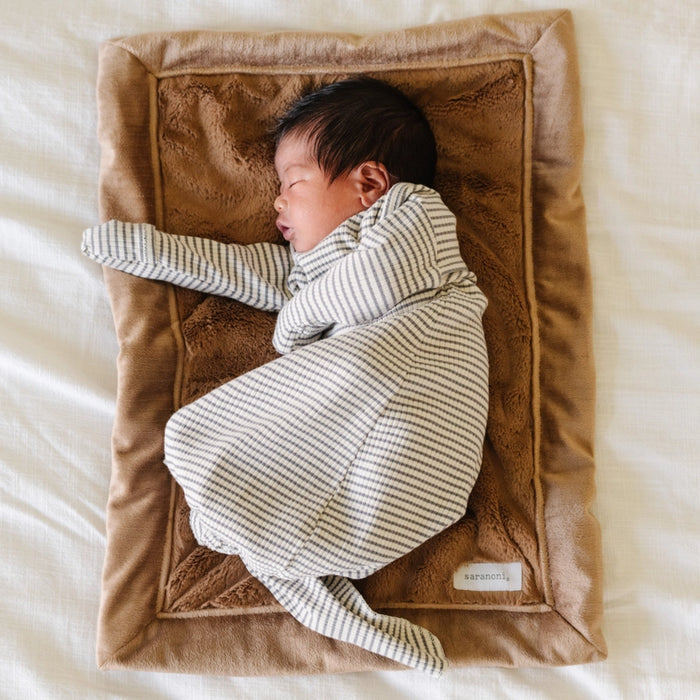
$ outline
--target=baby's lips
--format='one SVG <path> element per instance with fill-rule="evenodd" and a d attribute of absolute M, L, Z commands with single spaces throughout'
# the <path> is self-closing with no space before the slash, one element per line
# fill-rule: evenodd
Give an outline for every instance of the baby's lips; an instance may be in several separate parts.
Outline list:
<path fill-rule="evenodd" d="M 288 241 L 292 237 L 292 232 L 291 228 L 287 226 L 278 220 L 276 221 L 276 225 L 279 230 L 284 238 Z"/>

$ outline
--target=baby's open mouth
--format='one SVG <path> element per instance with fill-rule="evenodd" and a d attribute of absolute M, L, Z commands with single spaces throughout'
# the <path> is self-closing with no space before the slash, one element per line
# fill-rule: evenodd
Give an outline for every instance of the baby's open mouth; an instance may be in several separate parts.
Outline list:
<path fill-rule="evenodd" d="M 285 240 L 289 241 L 293 234 L 293 230 L 288 226 L 278 221 L 276 223 L 277 227 L 282 234 Z"/>

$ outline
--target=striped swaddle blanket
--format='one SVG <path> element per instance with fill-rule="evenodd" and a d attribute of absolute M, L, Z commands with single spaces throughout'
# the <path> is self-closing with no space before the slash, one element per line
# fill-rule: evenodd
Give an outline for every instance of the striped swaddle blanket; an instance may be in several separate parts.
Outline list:
<path fill-rule="evenodd" d="M 191 526 L 199 543 L 238 556 L 295 618 L 319 633 L 360 646 L 415 668 L 439 674 L 447 663 L 440 643 L 431 633 L 405 619 L 374 613 L 348 579 L 366 576 L 425 542 L 462 516 L 480 467 L 488 401 L 488 363 L 481 318 L 487 302 L 460 256 L 454 218 L 434 190 L 401 182 L 365 211 L 350 218 L 310 251 L 301 255 L 282 245 L 259 243 L 245 246 L 166 234 L 147 224 L 108 223 L 84 231 L 83 251 L 98 262 L 138 275 L 232 298 L 261 309 L 279 311 L 273 342 L 282 356 L 227 383 L 174 413 L 165 430 L 166 463 L 183 490 L 191 510 Z"/>

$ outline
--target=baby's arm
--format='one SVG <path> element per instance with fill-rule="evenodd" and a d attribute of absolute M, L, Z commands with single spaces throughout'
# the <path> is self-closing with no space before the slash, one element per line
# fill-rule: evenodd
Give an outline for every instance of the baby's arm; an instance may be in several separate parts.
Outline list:
<path fill-rule="evenodd" d="M 292 263 L 291 255 L 287 247 L 268 243 L 256 243 L 248 245 L 226 244 L 203 238 L 173 235 L 158 231 L 152 224 L 137 224 L 112 221 L 83 231 L 82 253 L 100 263 L 145 278 L 164 281 L 206 293 L 228 297 L 257 308 L 269 311 L 279 310 L 291 295 L 287 289 L 286 282 Z"/>

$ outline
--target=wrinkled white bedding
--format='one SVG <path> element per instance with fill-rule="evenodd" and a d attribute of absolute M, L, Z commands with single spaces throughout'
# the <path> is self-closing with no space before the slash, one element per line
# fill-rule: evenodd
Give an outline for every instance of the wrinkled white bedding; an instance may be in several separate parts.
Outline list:
<path fill-rule="evenodd" d="M 80 255 L 80 231 L 97 220 L 98 155 L 95 94 L 98 43 L 112 36 L 181 29 L 315 29 L 368 33 L 491 12 L 538 10 L 563 3 L 524 1 L 382 0 L 352 5 L 337 0 L 240 0 L 234 4 L 213 0 L 188 5 L 166 0 L 128 6 L 103 0 L 91 2 L 35 0 L 31 3 L 5 3 L 0 41 L 0 296 L 0 549 L 2 553 L 0 619 L 0 696 L 9 698 L 370 697 L 443 697 L 622 698 L 694 697 L 700 694 L 700 562 L 696 554 L 700 538 L 700 437 L 700 196 L 700 128 L 696 122 L 700 96 L 700 6 L 678 0 L 568 2 L 576 23 L 586 135 L 584 178 L 594 290 L 595 342 L 598 377 L 597 428 L 597 515 L 602 527 L 605 564 L 605 634 L 610 656 L 604 663 L 560 669 L 457 669 L 436 682 L 415 672 L 286 678 L 229 679 L 131 672 L 99 672 L 93 658 L 104 541 L 104 514 L 109 478 L 111 426 L 115 399 L 117 346 L 100 269 Z"/>

